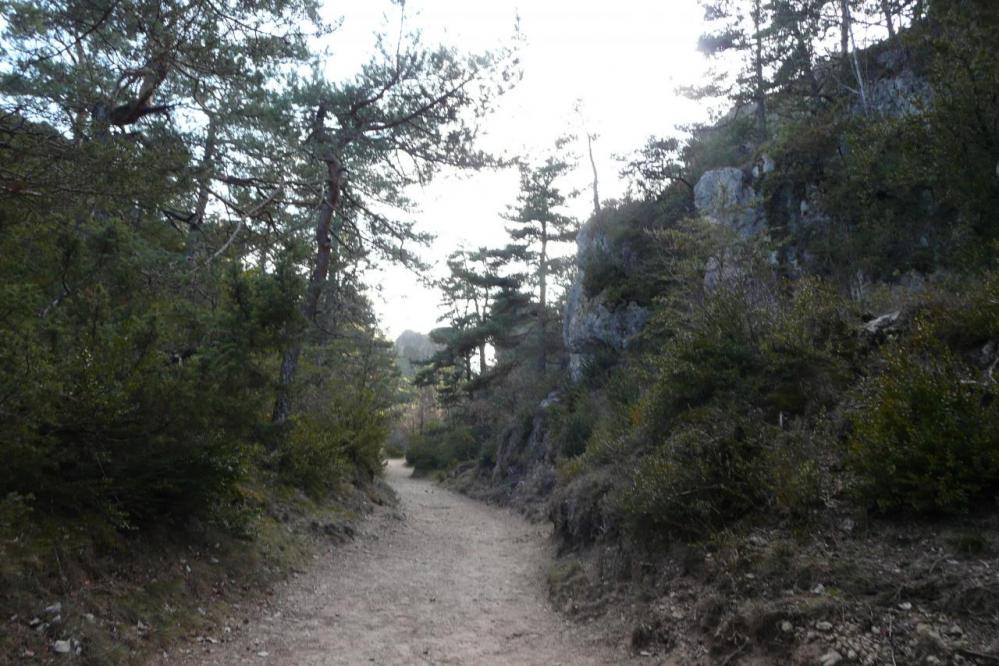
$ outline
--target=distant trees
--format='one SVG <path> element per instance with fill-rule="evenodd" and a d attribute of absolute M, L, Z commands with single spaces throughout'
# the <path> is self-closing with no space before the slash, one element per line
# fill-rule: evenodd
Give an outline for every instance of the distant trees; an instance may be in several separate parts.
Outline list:
<path fill-rule="evenodd" d="M 569 140 L 563 137 L 556 142 L 555 152 L 538 165 L 522 163 L 520 167 L 520 192 L 516 201 L 505 217 L 509 222 L 508 231 L 513 241 L 510 247 L 511 256 L 530 266 L 530 279 L 538 287 L 537 327 L 538 343 L 536 364 L 539 371 L 543 373 L 547 366 L 547 346 L 546 339 L 549 278 L 566 272 L 570 264 L 564 257 L 552 256 L 549 247 L 555 243 L 574 240 L 578 223 L 564 212 L 568 196 L 561 188 L 560 182 L 573 167 L 573 161 L 563 152 Z"/>
<path fill-rule="evenodd" d="M 497 306 L 497 301 L 502 302 L 506 293 L 520 291 L 523 277 L 516 274 L 507 274 L 509 256 L 505 251 L 480 248 L 474 251 L 460 249 L 452 253 L 447 260 L 448 274 L 438 281 L 444 313 L 439 321 L 446 325 L 431 332 L 431 338 L 440 348 L 428 361 L 417 376 L 416 383 L 422 385 L 436 385 L 442 403 L 453 404 L 464 395 L 471 396 L 478 390 L 486 387 L 491 381 L 487 347 L 502 347 L 504 339 L 510 334 L 510 324 L 501 316 L 502 308 Z M 477 355 L 477 364 L 473 371 L 473 360 Z"/>
<path fill-rule="evenodd" d="M 812 108 L 830 94 L 816 75 L 817 62 L 832 51 L 837 52 L 848 68 L 851 89 L 860 99 L 863 108 L 867 108 L 866 80 L 856 54 L 857 25 L 865 34 L 883 28 L 887 35 L 894 38 L 900 26 L 923 18 L 927 9 L 923 2 L 911 0 L 737 0 L 702 0 L 708 31 L 700 38 L 699 47 L 707 55 L 723 63 L 726 68 L 737 62 L 727 94 L 737 105 L 752 105 L 757 136 L 765 140 L 770 134 L 768 104 L 773 93 L 779 91 L 792 93 L 797 99 L 807 101 Z M 693 94 L 715 92 L 710 88 Z"/>
<path fill-rule="evenodd" d="M 564 211 L 570 194 L 564 190 L 564 180 L 574 164 L 565 151 L 568 139 L 558 140 L 552 153 L 537 163 L 519 162 L 520 192 L 505 216 L 511 242 L 500 248 L 459 249 L 447 261 L 448 272 L 438 283 L 445 314 L 430 337 L 440 348 L 416 375 L 416 384 L 435 387 L 440 404 L 448 410 L 448 418 L 456 424 L 464 419 L 482 426 L 472 414 L 494 410 L 501 394 L 516 402 L 526 389 L 532 394 L 550 380 L 546 374 L 554 347 L 550 323 L 550 291 L 553 281 L 564 277 L 573 259 L 557 249 L 558 245 L 575 239 L 576 221 Z M 531 389 L 519 385 L 529 381 Z"/>
<path fill-rule="evenodd" d="M 426 182 L 442 167 L 482 168 L 493 160 L 475 148 L 477 123 L 489 109 L 493 98 L 516 80 L 515 59 L 508 53 L 467 57 L 448 49 L 427 49 L 421 45 L 417 34 L 401 35 L 391 50 L 380 40 L 378 54 L 351 83 L 329 86 L 317 82 L 302 92 L 315 111 L 306 143 L 314 147 L 314 159 L 323 164 L 323 198 L 318 210 L 315 229 L 315 253 L 302 311 L 306 321 L 314 321 L 318 310 L 320 294 L 328 276 L 335 249 L 345 231 L 356 240 L 361 248 L 404 263 L 417 262 L 408 246 L 427 242 L 428 236 L 414 231 L 412 223 L 397 215 L 409 208 L 404 189 L 414 184 Z M 273 420 L 277 424 L 285 423 L 291 411 L 290 393 L 301 348 L 301 338 L 293 339 L 284 353 Z"/>
<path fill-rule="evenodd" d="M 742 63 L 731 94 L 738 103 L 753 103 L 756 121 L 756 129 L 761 139 L 766 137 L 768 128 L 767 111 L 767 96 L 772 86 L 768 73 L 772 58 L 768 32 L 772 22 L 773 11 L 768 0 L 709 0 L 702 3 L 705 10 L 705 19 L 712 30 L 700 38 L 699 49 L 710 57 L 721 57 L 730 53 Z"/>
<path fill-rule="evenodd" d="M 694 185 L 688 167 L 683 160 L 681 140 L 675 137 L 660 137 L 650 136 L 645 143 L 624 165 L 621 175 L 637 187 L 641 196 L 646 199 L 662 199 L 671 185 L 680 184 L 693 196 Z"/>

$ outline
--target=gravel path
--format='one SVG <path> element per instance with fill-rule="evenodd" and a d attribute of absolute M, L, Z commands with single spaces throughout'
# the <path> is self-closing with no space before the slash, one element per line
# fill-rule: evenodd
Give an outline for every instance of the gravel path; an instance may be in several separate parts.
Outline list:
<path fill-rule="evenodd" d="M 230 642 L 211 646 L 211 652 L 171 660 L 167 663 L 328 665 L 337 664 L 618 664 L 628 662 L 628 655 L 581 633 L 584 629 L 562 620 L 545 602 L 544 573 L 548 560 L 546 531 L 505 510 L 495 508 L 442 489 L 429 482 L 413 479 L 400 461 L 390 461 L 385 476 L 402 501 L 397 509 L 380 509 L 365 522 L 356 540 L 335 550 L 311 570 L 279 588 L 266 613 L 241 630 Z"/>

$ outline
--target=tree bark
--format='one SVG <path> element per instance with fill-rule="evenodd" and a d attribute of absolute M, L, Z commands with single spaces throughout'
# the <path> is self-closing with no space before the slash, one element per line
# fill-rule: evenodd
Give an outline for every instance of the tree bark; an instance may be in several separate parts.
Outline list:
<path fill-rule="evenodd" d="M 486 288 L 481 307 L 478 296 L 477 288 L 473 287 L 473 296 L 472 300 L 476 315 L 476 321 L 477 325 L 481 326 L 485 320 L 488 308 L 488 291 Z M 485 342 L 478 344 L 479 370 L 479 376 L 484 375 L 487 370 L 485 352 Z"/>
<path fill-rule="evenodd" d="M 212 176 L 214 172 L 213 166 L 215 158 L 217 139 L 217 122 L 215 116 L 210 114 L 208 120 L 204 150 L 199 172 L 198 195 L 194 215 L 189 224 L 189 231 L 186 241 L 185 256 L 189 264 L 194 265 L 201 247 L 203 225 L 209 199 L 209 192 Z"/>
<path fill-rule="evenodd" d="M 889 36 L 889 39 L 894 39 L 896 35 L 891 7 L 890 0 L 881 0 L 881 6 L 884 15 Z"/>
<path fill-rule="evenodd" d="M 855 44 L 854 48 L 850 54 L 850 59 L 853 66 L 857 84 L 863 112 L 865 116 L 869 114 L 869 110 L 866 91 L 866 86 Z M 851 28 L 850 38 L 852 39 L 852 30 Z"/>
<path fill-rule="evenodd" d="M 315 233 L 316 251 L 313 266 L 301 311 L 307 327 L 316 320 L 319 310 L 319 303 L 323 288 L 327 280 L 332 259 L 332 222 L 340 201 L 346 173 L 339 158 L 330 152 L 323 158 L 327 168 L 326 190 L 323 203 L 319 210 Z M 305 329 L 295 335 L 283 355 L 276 398 L 271 422 L 276 425 L 285 425 L 292 412 L 291 393 L 304 340 Z"/>
<path fill-rule="evenodd" d="M 850 40 L 852 17 L 849 0 L 840 0 L 841 4 L 841 53 L 845 56 L 849 53 L 850 47 Z"/>

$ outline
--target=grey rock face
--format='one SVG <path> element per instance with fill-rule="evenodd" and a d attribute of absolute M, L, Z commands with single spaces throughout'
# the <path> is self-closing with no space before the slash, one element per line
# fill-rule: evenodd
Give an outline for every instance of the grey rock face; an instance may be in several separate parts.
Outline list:
<path fill-rule="evenodd" d="M 698 181 L 694 190 L 695 206 L 699 214 L 714 223 L 730 227 L 743 238 L 749 238 L 759 233 L 762 229 L 765 221 L 761 210 L 759 198 L 752 186 L 746 183 L 743 172 L 733 166 L 707 171 Z"/>
<path fill-rule="evenodd" d="M 627 268 L 632 262 L 628 247 L 621 245 L 615 245 L 604 231 L 592 222 L 583 227 L 577 235 L 577 275 L 568 292 L 563 327 L 563 339 L 569 354 L 569 368 L 572 381 L 580 381 L 587 364 L 592 360 L 596 351 L 602 348 L 621 350 L 626 348 L 631 339 L 643 328 L 648 319 L 648 310 L 634 303 L 610 303 L 601 293 L 591 298 L 586 295 L 584 285 L 588 268 L 596 261 L 610 261 Z"/>
<path fill-rule="evenodd" d="M 879 54 L 875 60 L 880 74 L 873 80 L 867 83 L 867 96 L 868 110 L 888 117 L 902 117 L 921 114 L 932 102 L 932 90 L 928 82 L 917 74 L 909 67 L 908 60 L 902 51 L 894 50 Z M 859 113 L 863 110 L 855 103 L 854 113 Z"/>
<path fill-rule="evenodd" d="M 746 239 L 756 236 L 764 230 L 766 221 L 760 200 L 751 184 L 747 183 L 742 170 L 732 167 L 725 167 L 706 172 L 697 183 L 694 191 L 696 211 L 704 218 L 715 224 L 726 226 L 736 232 L 739 238 Z M 726 250 L 718 256 L 709 259 L 705 267 L 704 285 L 707 290 L 715 290 L 720 283 L 739 280 L 744 271 L 736 253 Z M 761 176 L 774 170 L 775 166 L 770 158 L 766 157 L 755 169 Z"/>
<path fill-rule="evenodd" d="M 863 327 L 864 332 L 871 336 L 878 337 L 882 337 L 898 330 L 898 325 L 901 314 L 901 311 L 895 311 L 875 318 L 865 323 Z"/>
<path fill-rule="evenodd" d="M 554 462 L 556 453 L 553 448 L 550 436 L 549 418 L 551 409 L 561 401 L 559 392 L 552 392 L 540 403 L 530 421 L 510 424 L 500 439 L 496 454 L 496 462 L 492 472 L 492 483 L 507 490 L 506 501 L 535 516 L 542 505 L 541 500 L 549 495 L 555 487 L 556 475 Z"/>
<path fill-rule="evenodd" d="M 758 179 L 776 171 L 776 164 L 772 158 L 767 154 L 762 154 L 753 167 L 752 172 L 754 179 Z"/>

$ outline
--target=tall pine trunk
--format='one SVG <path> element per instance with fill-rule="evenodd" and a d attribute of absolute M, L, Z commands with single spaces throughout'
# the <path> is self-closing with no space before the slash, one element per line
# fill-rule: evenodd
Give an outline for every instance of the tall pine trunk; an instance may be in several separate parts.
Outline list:
<path fill-rule="evenodd" d="M 194 217 L 189 223 L 189 232 L 186 240 L 185 255 L 186 259 L 193 267 L 199 259 L 199 254 L 203 249 L 203 239 L 204 221 L 209 201 L 211 182 L 214 172 L 214 163 L 217 146 L 217 127 L 218 123 L 214 114 L 209 114 L 205 144 L 198 177 L 198 192 Z"/>
<path fill-rule="evenodd" d="M 323 288 L 327 280 L 332 259 L 332 221 L 339 205 L 346 172 L 339 159 L 331 152 L 323 158 L 327 169 L 327 178 L 323 203 L 320 207 L 315 231 L 316 251 L 301 312 L 306 323 L 306 327 L 293 336 L 283 354 L 276 398 L 271 422 L 276 425 L 284 425 L 290 416 L 292 409 L 291 394 L 306 332 L 310 324 L 315 322 L 319 312 L 319 304 Z"/>

